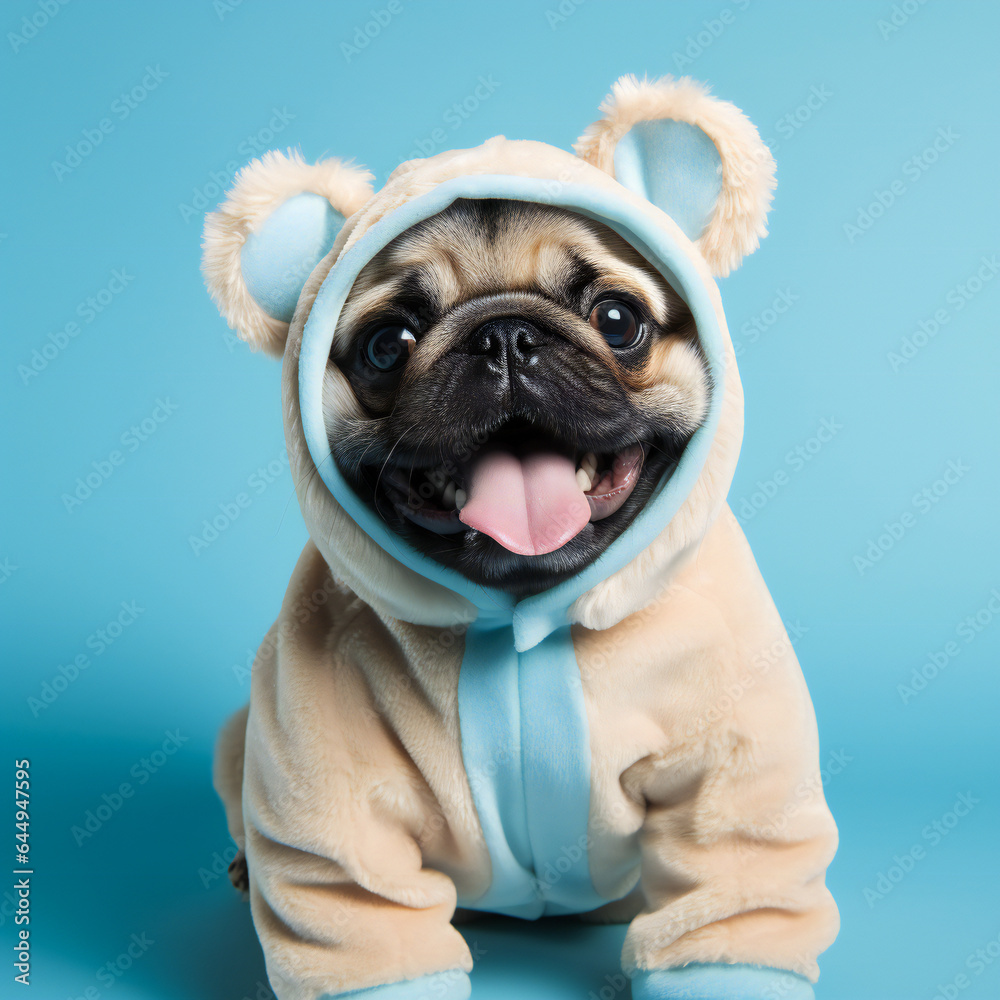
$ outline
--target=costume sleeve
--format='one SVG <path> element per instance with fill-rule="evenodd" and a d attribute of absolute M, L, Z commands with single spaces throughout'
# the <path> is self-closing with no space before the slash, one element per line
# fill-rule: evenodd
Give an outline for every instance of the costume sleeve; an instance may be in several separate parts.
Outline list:
<path fill-rule="evenodd" d="M 316 1000 L 344 994 L 381 1000 L 465 1000 L 473 961 L 465 941 L 450 923 L 458 895 L 451 877 L 423 864 L 423 842 L 447 829 L 438 806 L 409 755 L 372 704 L 364 677 L 348 664 L 338 663 L 336 642 L 323 609 L 310 615 L 304 624 L 290 623 L 287 606 L 277 642 L 255 662 L 246 741 L 242 803 L 251 906 L 272 986 L 279 1000 Z"/>
<path fill-rule="evenodd" d="M 840 924 L 836 906 L 825 884 L 825 871 L 836 850 L 837 832 L 823 795 L 813 708 L 787 636 L 765 659 L 743 650 L 743 671 L 714 693 L 697 718 L 689 719 L 687 732 L 673 734 L 670 751 L 643 762 L 641 789 L 648 807 L 641 835 L 641 884 L 646 907 L 630 925 L 623 954 L 624 969 L 632 976 L 635 1000 L 697 997 L 730 1000 L 776 996 L 788 1000 L 809 1000 L 818 971 L 816 956 L 833 942 Z"/>

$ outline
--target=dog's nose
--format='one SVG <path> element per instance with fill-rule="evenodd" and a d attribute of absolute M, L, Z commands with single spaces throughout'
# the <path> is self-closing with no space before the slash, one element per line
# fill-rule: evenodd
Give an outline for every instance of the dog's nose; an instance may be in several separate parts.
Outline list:
<path fill-rule="evenodd" d="M 497 317 L 487 321 L 474 330 L 467 339 L 466 346 L 468 353 L 488 356 L 495 361 L 520 360 L 527 360 L 535 354 L 538 347 L 542 345 L 544 338 L 540 331 L 528 321 L 518 317 Z"/>

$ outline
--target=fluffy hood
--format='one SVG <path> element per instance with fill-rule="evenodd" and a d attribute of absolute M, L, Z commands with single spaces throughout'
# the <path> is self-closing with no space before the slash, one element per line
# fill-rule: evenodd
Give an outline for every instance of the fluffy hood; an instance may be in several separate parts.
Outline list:
<path fill-rule="evenodd" d="M 204 268 L 209 289 L 227 320 L 253 348 L 283 355 L 283 410 L 288 451 L 300 504 L 310 535 L 337 579 L 382 615 L 417 624 L 447 627 L 469 622 L 513 624 L 517 649 L 530 649 L 559 627 L 576 622 L 590 629 L 606 629 L 651 603 L 690 557 L 725 503 L 742 437 L 742 391 L 715 277 L 727 274 L 763 237 L 774 180 L 774 161 L 751 123 L 731 104 L 717 100 L 691 80 L 638 81 L 623 77 L 602 107 L 604 117 L 585 132 L 572 153 L 538 142 L 493 138 L 475 149 L 446 152 L 400 165 L 376 194 L 365 171 L 336 159 L 309 166 L 296 154 L 269 153 L 243 170 L 226 202 L 206 220 Z M 693 314 L 711 378 L 710 411 L 672 472 L 664 478 L 634 522 L 593 564 L 551 589 L 521 600 L 473 583 L 421 554 L 385 525 L 342 478 L 332 458 L 322 411 L 324 374 L 342 306 L 363 266 L 396 236 L 460 198 L 505 198 L 553 205 L 596 220 L 615 230 L 647 259 L 684 298 Z M 340 374 L 335 392 L 353 394 Z"/>

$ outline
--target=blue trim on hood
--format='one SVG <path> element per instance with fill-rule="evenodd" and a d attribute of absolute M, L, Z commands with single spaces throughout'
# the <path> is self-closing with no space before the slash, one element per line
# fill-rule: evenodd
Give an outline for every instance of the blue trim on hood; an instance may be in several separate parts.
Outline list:
<path fill-rule="evenodd" d="M 615 192 L 554 180 L 490 174 L 459 176 L 410 201 L 376 222 L 336 263 L 321 286 L 304 329 L 300 357 L 299 391 L 303 430 L 309 451 L 322 479 L 342 508 L 378 545 L 411 570 L 463 596 L 479 609 L 478 624 L 512 623 L 517 650 L 529 649 L 566 623 L 569 607 L 577 598 L 633 560 L 662 532 L 695 484 L 707 458 L 720 419 L 724 366 L 723 339 L 709 294 L 688 251 L 658 223 L 652 210 L 643 211 Z M 589 566 L 551 589 L 518 601 L 502 591 L 474 584 L 455 570 L 442 566 L 405 542 L 353 491 L 334 463 L 324 424 L 322 405 L 323 376 L 339 314 L 360 271 L 385 245 L 413 225 L 440 212 L 458 198 L 501 198 L 546 204 L 570 210 L 609 226 L 623 237 L 669 281 L 691 308 L 714 387 L 707 417 L 691 439 L 672 475 L 663 479 L 631 525 Z"/>

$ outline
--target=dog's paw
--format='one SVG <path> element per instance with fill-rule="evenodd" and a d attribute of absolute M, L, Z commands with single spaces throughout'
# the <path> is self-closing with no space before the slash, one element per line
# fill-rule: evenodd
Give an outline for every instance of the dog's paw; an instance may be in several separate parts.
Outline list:
<path fill-rule="evenodd" d="M 228 866 L 228 876 L 233 886 L 245 897 L 249 895 L 249 880 L 247 863 L 244 851 L 241 848 Z"/>

